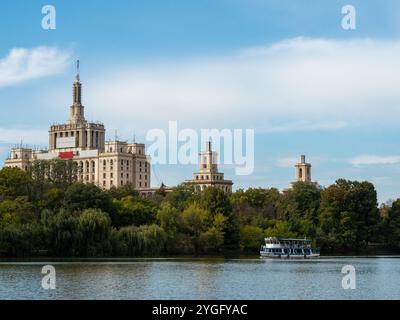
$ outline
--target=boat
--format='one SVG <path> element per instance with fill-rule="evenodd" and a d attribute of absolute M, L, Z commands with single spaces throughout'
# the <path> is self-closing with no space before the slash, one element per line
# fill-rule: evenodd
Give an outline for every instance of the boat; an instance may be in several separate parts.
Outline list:
<path fill-rule="evenodd" d="M 279 258 L 283 259 L 298 258 L 304 259 L 313 258 L 318 258 L 320 255 L 319 249 L 315 248 L 312 248 L 311 240 L 305 239 L 282 238 L 274 237 L 265 238 L 265 245 L 261 245 L 260 253 L 261 257 L 266 258 Z"/>

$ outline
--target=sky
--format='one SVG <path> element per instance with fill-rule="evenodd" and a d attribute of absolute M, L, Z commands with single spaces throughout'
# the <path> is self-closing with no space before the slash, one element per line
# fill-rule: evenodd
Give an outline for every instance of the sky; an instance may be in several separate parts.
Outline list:
<path fill-rule="evenodd" d="M 303 153 L 312 164 L 312 179 L 326 187 L 339 178 L 373 182 L 377 190 L 379 203 L 400 197 L 400 72 L 400 2 L 395 0 L 366 1 L 308 0 L 216 0 L 76 1 L 42 1 L 6 0 L 1 3 L 0 22 L 0 163 L 4 162 L 11 147 L 21 143 L 39 147 L 47 147 L 49 124 L 66 122 L 72 98 L 71 87 L 75 72 L 74 60 L 80 59 L 86 119 L 105 123 L 108 139 L 114 138 L 117 129 L 118 138 L 145 142 L 148 131 L 156 128 L 167 129 L 169 121 L 177 121 L 179 129 L 255 129 L 255 169 L 251 175 L 236 175 L 233 166 L 222 165 L 226 178 L 234 180 L 234 188 L 263 187 L 287 188 L 294 179 L 294 165 Z M 191 177 L 196 165 L 167 165 L 153 164 L 152 186 L 161 184 L 175 185 Z M 356 10 L 356 30 L 342 29 L 342 8 L 351 4 Z M 56 10 L 56 30 L 42 29 L 43 5 L 53 5 Z"/>

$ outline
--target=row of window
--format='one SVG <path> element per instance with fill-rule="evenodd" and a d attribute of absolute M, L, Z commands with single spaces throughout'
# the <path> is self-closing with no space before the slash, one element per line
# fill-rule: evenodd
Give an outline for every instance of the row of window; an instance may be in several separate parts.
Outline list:
<path fill-rule="evenodd" d="M 113 151 L 113 147 L 109 147 L 108 150 L 108 152 L 112 153 Z M 119 150 L 120 153 L 124 153 L 123 147 L 120 147 Z M 140 148 L 138 151 L 139 156 L 141 153 L 142 155 L 142 151 Z M 130 153 L 132 153 L 130 149 L 129 152 Z"/>
<path fill-rule="evenodd" d="M 209 175 L 203 176 L 205 175 L 196 175 L 196 180 L 209 180 Z M 222 176 L 218 175 L 214 175 L 216 176 L 212 176 L 214 180 L 222 180 Z"/>

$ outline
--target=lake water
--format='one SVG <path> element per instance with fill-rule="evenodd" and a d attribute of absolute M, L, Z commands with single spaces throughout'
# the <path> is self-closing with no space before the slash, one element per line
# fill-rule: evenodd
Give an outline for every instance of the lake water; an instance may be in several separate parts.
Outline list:
<path fill-rule="evenodd" d="M 109 261 L 65 261 L 7 262 L 0 259 L 0 299 L 212 299 L 400 299 L 400 257 L 375 257 L 371 258 L 339 257 L 322 258 L 314 260 L 297 260 L 231 259 L 144 259 Z M 41 285 L 43 275 L 41 273 L 42 267 L 47 264 L 54 265 L 56 272 L 56 290 L 44 290 Z M 356 289 L 343 290 L 342 285 L 343 276 L 341 272 L 343 265 L 353 265 L 356 271 Z"/>

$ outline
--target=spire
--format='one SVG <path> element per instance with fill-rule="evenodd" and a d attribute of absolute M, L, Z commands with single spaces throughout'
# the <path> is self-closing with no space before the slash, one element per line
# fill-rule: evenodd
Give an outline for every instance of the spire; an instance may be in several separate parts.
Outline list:
<path fill-rule="evenodd" d="M 211 152 L 212 151 L 211 140 L 211 138 L 208 142 L 207 140 L 206 146 L 206 150 L 207 152 Z"/>
<path fill-rule="evenodd" d="M 76 82 L 80 82 L 79 67 L 80 62 L 78 59 L 76 62 L 77 73 L 76 74 Z"/>
<path fill-rule="evenodd" d="M 82 85 L 80 81 L 80 63 L 78 59 L 76 62 L 76 75 L 75 80 L 73 84 L 73 103 L 71 107 L 69 123 L 76 123 L 83 122 L 85 121 L 84 114 L 84 108 L 82 104 L 81 98 L 82 94 Z"/>
<path fill-rule="evenodd" d="M 74 81 L 73 88 L 73 104 L 76 105 L 81 105 L 81 85 L 79 71 L 79 60 L 77 60 L 77 64 L 76 65 L 77 69 L 76 80 Z"/>

